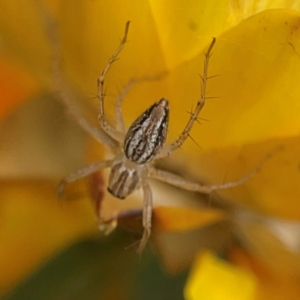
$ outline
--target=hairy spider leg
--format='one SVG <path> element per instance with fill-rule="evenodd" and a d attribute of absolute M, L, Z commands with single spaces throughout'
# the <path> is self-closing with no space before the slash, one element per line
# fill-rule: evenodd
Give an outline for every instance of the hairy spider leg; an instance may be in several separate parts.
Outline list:
<path fill-rule="evenodd" d="M 66 184 L 76 181 L 94 173 L 100 170 L 111 166 L 113 161 L 111 160 L 104 160 L 98 162 L 92 163 L 81 169 L 80 169 L 64 178 L 59 184 L 57 190 L 57 194 L 60 198 L 62 194 Z"/>
<path fill-rule="evenodd" d="M 136 83 L 136 79 L 130 79 L 125 86 L 122 90 L 122 91 L 118 96 L 116 100 L 115 107 L 116 128 L 119 131 L 125 134 L 126 134 L 126 128 L 123 115 L 122 108 L 122 103 L 124 99 L 127 95 L 131 89 L 135 84 Z"/>
<path fill-rule="evenodd" d="M 208 77 L 208 71 L 209 59 L 211 56 L 211 51 L 216 41 L 216 38 L 213 38 L 211 43 L 206 53 L 204 53 L 205 59 L 204 64 L 203 77 L 201 77 L 202 81 L 201 93 L 200 98 L 194 111 L 191 115 L 191 116 L 185 128 L 178 138 L 173 142 L 172 143 L 165 146 L 157 157 L 158 158 L 166 157 L 167 156 L 172 152 L 180 147 L 186 140 L 189 136 L 189 134 L 192 128 L 194 123 L 197 119 L 199 114 L 203 107 L 205 103 L 206 95 L 206 88 Z"/>
<path fill-rule="evenodd" d="M 259 163 L 256 167 L 242 177 L 238 178 L 237 180 L 226 182 L 222 184 L 212 185 L 205 185 L 194 182 L 192 182 L 172 173 L 154 168 L 150 168 L 148 176 L 151 178 L 167 183 L 172 185 L 189 191 L 193 191 L 205 194 L 210 194 L 214 191 L 232 188 L 240 185 L 250 180 L 253 176 L 259 172 L 264 164 L 265 164 L 266 160 L 270 158 L 268 155 L 264 160 Z"/>
<path fill-rule="evenodd" d="M 149 184 L 147 180 L 145 180 L 142 184 L 143 193 L 144 193 L 143 214 L 143 227 L 144 229 L 142 237 L 139 246 L 137 250 L 137 253 L 141 254 L 143 251 L 148 241 L 151 234 L 152 216 L 152 210 L 153 206 L 152 197 L 152 192 Z"/>
<path fill-rule="evenodd" d="M 62 71 L 61 42 L 59 36 L 59 32 L 57 24 L 51 14 L 41 2 L 37 0 L 36 4 L 39 11 L 39 15 L 41 16 L 41 21 L 43 25 L 45 33 L 51 49 L 51 60 L 52 64 L 51 66 L 52 70 L 51 75 L 56 88 L 59 90 L 60 96 L 60 100 L 66 108 L 68 114 L 70 114 L 81 127 L 85 131 L 99 142 L 108 146 L 113 150 L 119 146 L 117 141 L 111 137 L 105 132 L 96 128 L 86 120 L 72 102 L 72 94 L 76 94 L 72 90 L 71 85 L 66 79 Z"/>
<path fill-rule="evenodd" d="M 124 132 L 122 132 L 116 129 L 109 124 L 106 119 L 104 112 L 104 100 L 105 96 L 104 85 L 105 77 L 109 70 L 111 66 L 116 60 L 119 54 L 122 50 L 127 40 L 127 37 L 129 29 L 130 22 L 128 21 L 126 24 L 125 28 L 125 32 L 123 37 L 119 45 L 109 60 L 107 65 L 106 66 L 103 70 L 97 81 L 98 85 L 98 89 L 99 109 L 99 115 L 98 117 L 101 128 L 109 135 L 120 143 L 120 144 L 123 143 L 125 137 Z"/>

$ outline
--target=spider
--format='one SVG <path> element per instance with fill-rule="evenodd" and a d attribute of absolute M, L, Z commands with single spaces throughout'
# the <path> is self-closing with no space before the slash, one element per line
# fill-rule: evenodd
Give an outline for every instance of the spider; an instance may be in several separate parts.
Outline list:
<path fill-rule="evenodd" d="M 206 97 L 206 86 L 208 78 L 208 66 L 212 51 L 217 38 L 213 38 L 204 56 L 204 65 L 200 98 L 184 129 L 177 139 L 169 144 L 165 145 L 168 131 L 169 113 L 169 103 L 167 99 L 163 98 L 156 102 L 136 119 L 126 132 L 121 109 L 121 105 L 126 92 L 117 99 L 115 110 L 116 118 L 116 128 L 110 125 L 105 116 L 104 107 L 104 84 L 105 78 L 111 66 L 122 50 L 127 40 L 130 22 L 126 22 L 124 35 L 119 45 L 105 67 L 98 79 L 99 119 L 101 130 L 96 129 L 85 119 L 79 116 L 70 106 L 65 93 L 61 94 L 70 112 L 84 129 L 101 143 L 109 147 L 116 156 L 112 159 L 95 162 L 71 174 L 62 180 L 58 187 L 58 194 L 61 195 L 66 184 L 87 176 L 101 169 L 111 167 L 107 190 L 116 198 L 124 199 L 137 189 L 142 188 L 144 200 L 142 221 L 144 230 L 137 252 L 141 253 L 146 245 L 151 233 L 152 203 L 152 192 L 149 183 L 149 179 L 156 179 L 183 189 L 208 194 L 216 190 L 225 189 L 239 185 L 246 181 L 257 172 L 257 168 L 243 177 L 235 181 L 217 185 L 208 186 L 188 181 L 181 177 L 166 171 L 160 170 L 154 166 L 154 161 L 165 157 L 180 147 L 186 140 L 205 103 Z M 129 89 L 133 82 L 129 82 L 126 89 Z"/>

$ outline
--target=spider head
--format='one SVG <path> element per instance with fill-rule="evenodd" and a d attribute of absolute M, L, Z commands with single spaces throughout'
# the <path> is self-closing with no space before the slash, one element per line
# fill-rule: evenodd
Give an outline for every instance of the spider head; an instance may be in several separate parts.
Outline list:
<path fill-rule="evenodd" d="M 150 162 L 161 150 L 166 140 L 169 120 L 169 107 L 168 100 L 163 98 L 155 103 L 135 120 L 128 130 L 124 142 L 124 151 L 127 158 L 137 164 L 144 164 Z"/>

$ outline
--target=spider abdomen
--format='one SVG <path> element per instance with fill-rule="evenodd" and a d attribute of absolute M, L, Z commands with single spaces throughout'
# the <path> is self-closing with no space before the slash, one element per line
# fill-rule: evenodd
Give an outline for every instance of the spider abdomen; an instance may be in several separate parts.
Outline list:
<path fill-rule="evenodd" d="M 111 194 L 120 199 L 124 199 L 140 186 L 141 182 L 146 176 L 147 172 L 147 168 L 144 166 L 137 165 L 126 159 L 122 153 L 115 161 L 112 166 L 108 184 L 108 190 Z"/>
<path fill-rule="evenodd" d="M 163 146 L 166 140 L 167 136 L 168 125 L 169 119 L 169 108 L 168 101 L 163 98 L 155 103 L 141 115 L 135 120 L 128 130 L 125 138 L 124 145 L 124 151 L 127 158 L 133 162 L 137 164 L 144 164 L 150 161 L 159 153 Z"/>

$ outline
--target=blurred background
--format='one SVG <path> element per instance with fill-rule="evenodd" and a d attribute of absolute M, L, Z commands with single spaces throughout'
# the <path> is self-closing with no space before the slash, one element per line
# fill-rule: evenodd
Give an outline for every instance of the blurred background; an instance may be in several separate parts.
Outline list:
<path fill-rule="evenodd" d="M 237 299 L 300 299 L 299 223 L 300 215 L 299 197 L 300 163 L 298 81 L 300 77 L 299 43 L 300 7 L 295 1 L 274 1 L 269 6 L 256 0 L 245 3 L 237 1 L 172 1 L 128 1 L 126 7 L 122 1 L 21 0 L 17 2 L 0 0 L 0 239 L 0 299 Z M 110 121 L 114 123 L 113 111 L 116 98 L 130 79 L 165 74 L 159 79 L 136 84 L 125 100 L 123 112 L 127 126 L 152 103 L 163 96 L 171 100 L 169 142 L 180 134 L 199 96 L 199 79 L 203 66 L 203 53 L 214 35 L 217 39 L 208 73 L 219 76 L 209 81 L 208 94 L 218 98 L 207 101 L 200 123 L 195 125 L 190 139 L 175 153 L 158 163 L 159 167 L 197 182 L 215 184 L 236 180 L 248 173 L 270 156 L 250 181 L 231 190 L 205 195 L 187 192 L 155 181 L 151 182 L 154 196 L 153 231 L 150 242 L 141 256 L 136 254 L 136 246 L 142 232 L 142 191 L 137 191 L 125 201 L 116 200 L 106 192 L 107 170 L 66 186 L 62 199 L 57 199 L 56 188 L 62 178 L 91 162 L 107 158 L 112 154 L 84 132 L 68 112 L 72 107 L 97 127 L 97 78 L 121 39 L 128 19 L 131 23 L 129 40 L 106 80 L 107 95 L 105 108 Z M 64 91 L 70 97 L 69 110 L 61 99 L 62 86 L 56 86 L 52 72 L 57 48 L 61 49 L 61 72 L 66 84 Z M 118 214 L 118 227 L 107 236 L 98 229 L 97 217 L 111 218 L 114 214 Z M 53 21 L 54 27 L 49 26 L 47 17 Z"/>

